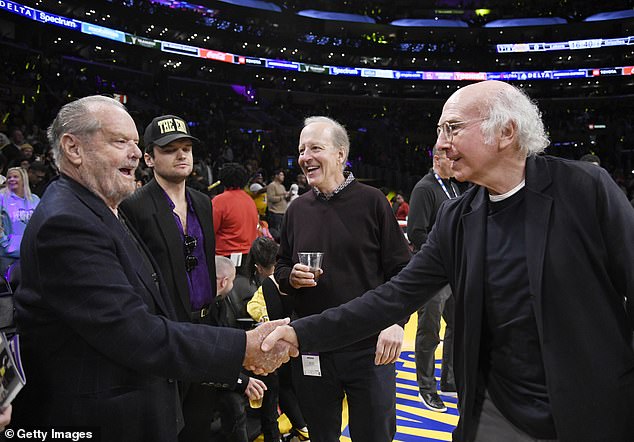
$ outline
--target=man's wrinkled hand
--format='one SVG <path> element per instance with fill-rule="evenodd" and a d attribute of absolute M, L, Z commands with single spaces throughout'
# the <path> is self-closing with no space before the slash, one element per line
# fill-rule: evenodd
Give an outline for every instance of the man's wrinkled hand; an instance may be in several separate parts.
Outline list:
<path fill-rule="evenodd" d="M 246 332 L 247 342 L 243 363 L 243 367 L 256 374 L 261 375 L 270 373 L 289 360 L 291 356 L 295 357 L 299 354 L 297 346 L 293 345 L 286 341 L 280 341 L 271 346 L 265 353 L 262 349 L 262 343 L 267 336 L 278 327 L 289 324 L 290 320 L 289 318 L 279 320 L 266 322 L 253 329 Z"/>
<path fill-rule="evenodd" d="M 400 325 L 396 324 L 384 329 L 379 335 L 375 355 L 375 365 L 383 365 L 395 362 L 399 356 L 401 351 L 404 335 L 404 330 Z"/>
<path fill-rule="evenodd" d="M 265 352 L 269 351 L 273 348 L 280 342 L 284 342 L 288 344 L 297 349 L 299 348 L 299 344 L 297 336 L 293 327 L 289 325 L 283 325 L 278 327 L 274 330 L 265 338 L 261 348 Z M 295 355 L 290 355 L 293 357 L 299 356 L 299 352 Z"/>

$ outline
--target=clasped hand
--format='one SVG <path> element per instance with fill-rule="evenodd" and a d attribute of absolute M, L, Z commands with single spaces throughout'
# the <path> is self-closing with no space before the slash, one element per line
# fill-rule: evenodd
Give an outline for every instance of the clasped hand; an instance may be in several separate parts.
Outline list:
<path fill-rule="evenodd" d="M 284 339 L 273 332 L 278 328 L 287 328 L 293 330 L 289 325 L 290 319 L 286 318 L 280 320 L 265 322 L 253 329 L 246 332 L 247 341 L 244 360 L 243 361 L 243 367 L 252 372 L 259 375 L 264 375 L 272 372 L 292 357 L 296 357 L 299 355 L 297 339 Z M 273 337 L 269 339 L 269 343 L 265 347 L 263 343 L 266 337 L 273 333 Z"/>

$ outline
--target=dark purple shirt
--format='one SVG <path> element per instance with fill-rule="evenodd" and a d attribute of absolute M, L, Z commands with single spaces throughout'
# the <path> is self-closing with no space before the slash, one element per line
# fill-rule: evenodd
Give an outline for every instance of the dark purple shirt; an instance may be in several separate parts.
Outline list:
<path fill-rule="evenodd" d="M 198 264 L 189 272 L 187 272 L 187 276 L 191 306 L 192 310 L 200 310 L 203 306 L 211 304 L 212 298 L 211 282 L 204 247 L 204 239 L 201 224 L 194 210 L 189 194 L 186 191 L 187 207 L 187 235 L 196 238 L 197 244 L 192 253 L 198 260 Z M 172 211 L 174 219 L 179 229 L 183 243 L 184 243 L 184 235 L 182 223 L 178 215 L 174 211 L 175 205 L 166 192 L 165 195 Z M 183 250 L 174 253 L 183 253 L 183 260 L 185 251 L 183 246 Z"/>

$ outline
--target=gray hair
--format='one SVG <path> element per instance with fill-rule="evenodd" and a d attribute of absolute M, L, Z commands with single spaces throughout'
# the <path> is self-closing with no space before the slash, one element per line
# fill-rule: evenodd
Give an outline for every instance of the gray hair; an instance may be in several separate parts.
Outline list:
<path fill-rule="evenodd" d="M 524 91 L 514 86 L 501 88 L 487 95 L 482 104 L 482 116 L 487 118 L 481 126 L 486 143 L 492 143 L 495 137 L 495 132 L 511 121 L 515 123 L 520 150 L 528 157 L 543 152 L 550 142 L 543 123 L 541 113 L 536 104 Z"/>
<path fill-rule="evenodd" d="M 312 116 L 304 119 L 304 128 L 309 125 L 315 123 L 325 123 L 329 125 L 331 130 L 330 133 L 335 147 L 340 147 L 344 149 L 345 159 L 344 157 L 343 168 L 345 169 L 347 160 L 349 155 L 350 143 L 347 131 L 343 125 L 331 118 L 323 116 Z"/>
<path fill-rule="evenodd" d="M 47 137 L 52 150 L 55 163 L 59 167 L 63 154 L 60 143 L 62 136 L 66 133 L 73 134 L 79 136 L 88 136 L 93 134 L 102 127 L 102 122 L 94 116 L 93 112 L 97 107 L 109 105 L 119 107 L 126 110 L 125 106 L 118 101 L 105 96 L 95 95 L 78 99 L 63 106 L 47 130 Z"/>
<path fill-rule="evenodd" d="M 218 277 L 228 277 L 235 273 L 235 267 L 232 261 L 228 257 L 216 255 L 215 260 L 216 273 Z"/>

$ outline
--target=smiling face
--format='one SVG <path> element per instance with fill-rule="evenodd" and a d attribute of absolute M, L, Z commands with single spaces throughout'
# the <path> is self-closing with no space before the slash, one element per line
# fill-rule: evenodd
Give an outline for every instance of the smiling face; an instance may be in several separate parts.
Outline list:
<path fill-rule="evenodd" d="M 135 178 L 134 173 L 142 153 L 138 147 L 138 135 L 135 123 L 126 111 L 118 107 L 102 105 L 93 111 L 95 117 L 102 122 L 102 127 L 93 134 L 85 136 L 74 136 L 80 151 L 81 160 L 78 169 L 79 181 L 100 197 L 109 207 L 114 208 L 135 190 Z"/>
<path fill-rule="evenodd" d="M 162 147 L 156 146 L 153 147 L 153 155 L 146 153 L 144 158 L 148 167 L 154 168 L 155 175 L 167 181 L 178 183 L 184 182 L 192 172 L 193 166 L 192 139 L 182 138 L 173 141 Z"/>
<path fill-rule="evenodd" d="M 332 193 L 345 179 L 343 172 L 343 164 L 345 160 L 345 153 L 343 147 L 334 146 L 331 134 L 331 126 L 327 123 L 318 122 L 320 123 L 311 123 L 302 130 L 299 141 L 299 156 L 298 163 L 310 186 L 315 187 L 322 193 Z"/>
<path fill-rule="evenodd" d="M 22 177 L 20 173 L 16 170 L 9 170 L 6 177 L 7 187 L 12 193 L 20 194 L 23 189 Z"/>

